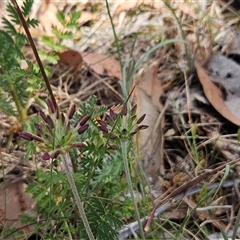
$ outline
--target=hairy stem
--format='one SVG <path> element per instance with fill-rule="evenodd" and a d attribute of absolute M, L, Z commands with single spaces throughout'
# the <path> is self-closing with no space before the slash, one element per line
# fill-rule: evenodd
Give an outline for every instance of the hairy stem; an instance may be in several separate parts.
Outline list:
<path fill-rule="evenodd" d="M 132 182 L 130 172 L 128 163 L 127 150 L 127 141 L 122 141 L 121 144 L 122 153 L 126 178 L 130 192 L 134 207 L 140 231 L 141 237 L 141 239 L 145 239 L 143 229 L 141 222 L 140 215 L 138 209 L 137 204 L 134 198 L 134 194 Z"/>
<path fill-rule="evenodd" d="M 80 215 L 82 219 L 87 233 L 90 240 L 94 240 L 94 237 L 92 232 L 83 207 L 83 204 L 78 193 L 73 177 L 71 172 L 70 171 L 68 164 L 68 162 L 72 162 L 71 161 L 69 153 L 66 153 L 65 156 L 61 155 L 60 154 L 61 159 L 64 164 L 64 165 L 69 183 L 74 196 L 75 202 L 76 200 L 77 207 L 79 211 Z"/>

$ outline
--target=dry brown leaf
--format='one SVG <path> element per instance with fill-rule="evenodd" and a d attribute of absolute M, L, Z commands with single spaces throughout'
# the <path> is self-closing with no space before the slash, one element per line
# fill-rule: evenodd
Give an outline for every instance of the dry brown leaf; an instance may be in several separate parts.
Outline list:
<path fill-rule="evenodd" d="M 26 186 L 28 186 L 23 182 L 25 181 L 16 181 L 18 182 L 8 183 L 5 190 L 5 185 L 3 183 L 0 187 L 0 211 L 1 215 L 0 222 L 2 225 L 14 227 L 18 228 L 23 227 L 22 230 L 23 230 L 25 234 L 31 235 L 32 231 L 30 227 L 24 225 L 19 223 L 18 220 L 18 216 L 21 214 L 29 212 L 33 210 L 34 202 L 34 201 L 29 194 L 25 193 Z M 6 203 L 5 201 L 6 198 Z"/>
<path fill-rule="evenodd" d="M 91 69 L 96 73 L 100 75 L 107 75 L 111 77 L 115 77 L 119 79 L 120 80 L 122 79 L 121 70 L 120 64 L 118 60 L 117 60 L 113 57 L 107 55 L 95 53 L 81 52 L 80 53 L 83 58 L 83 62 Z"/>
<path fill-rule="evenodd" d="M 87 22 L 90 21 L 96 20 L 98 19 L 97 15 L 90 12 L 84 11 L 82 11 L 81 14 L 81 16 L 79 20 L 78 21 L 79 24 L 82 25 Z"/>
<path fill-rule="evenodd" d="M 178 4 L 177 2 L 178 10 L 181 10 L 183 13 L 188 15 L 194 19 L 198 19 L 199 17 L 194 10 L 194 6 L 192 5 L 193 6 L 189 5 L 192 3 L 187 3 L 181 2 L 181 4 Z"/>
<path fill-rule="evenodd" d="M 145 71 L 140 77 L 137 81 L 135 90 L 134 95 L 134 101 L 137 105 L 137 116 L 139 117 L 146 113 L 146 116 L 143 122 L 144 125 L 148 125 L 150 127 L 144 131 L 140 131 L 136 138 L 136 142 L 139 147 L 143 163 L 143 167 L 148 177 L 152 177 L 155 182 L 160 173 L 164 175 L 163 156 L 163 138 L 162 129 L 163 121 L 159 120 L 159 114 L 163 107 L 162 106 L 159 99 L 163 92 L 160 81 L 156 75 L 158 67 L 162 59 L 161 57 L 159 62 Z"/>
<path fill-rule="evenodd" d="M 203 87 L 204 92 L 207 98 L 214 108 L 224 117 L 233 123 L 239 126 L 240 126 L 240 119 L 237 118 L 227 107 L 222 97 L 222 94 L 220 90 L 211 80 L 209 76 L 205 70 L 196 62 L 195 61 L 195 65 L 199 79 Z"/>
<path fill-rule="evenodd" d="M 82 58 L 81 54 L 77 51 L 73 50 L 67 50 L 61 53 L 57 53 L 57 54 L 59 57 L 58 64 L 62 65 L 61 64 L 71 67 L 74 72 L 76 70 L 81 66 L 82 62 Z"/>

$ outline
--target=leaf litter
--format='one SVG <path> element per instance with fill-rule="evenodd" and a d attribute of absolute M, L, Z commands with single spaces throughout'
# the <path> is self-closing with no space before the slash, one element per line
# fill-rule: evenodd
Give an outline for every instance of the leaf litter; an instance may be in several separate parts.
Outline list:
<path fill-rule="evenodd" d="M 130 56 L 137 60 L 152 47 L 164 39 L 179 38 L 184 33 L 188 45 L 189 53 L 185 53 L 185 48 L 181 43 L 166 46 L 166 51 L 160 62 L 158 50 L 151 54 L 147 60 L 143 62 L 143 74 L 134 77 L 136 86 L 133 101 L 138 104 L 139 114 L 148 113 L 144 124 L 149 124 L 149 129 L 140 133 L 139 140 L 142 161 L 146 174 L 153 179 L 151 192 L 157 203 L 165 199 L 166 203 L 170 203 L 171 192 L 179 192 L 175 199 L 185 201 L 178 207 L 171 203 L 164 211 L 169 219 L 181 221 L 187 216 L 188 208 L 195 206 L 198 194 L 201 190 L 204 183 L 209 184 L 209 192 L 212 186 L 218 186 L 224 176 L 224 171 L 220 171 L 211 175 L 205 174 L 203 179 L 201 174 L 232 161 L 237 161 L 240 155 L 237 131 L 240 123 L 239 104 L 239 63 L 229 56 L 239 54 L 240 33 L 237 27 L 239 16 L 235 8 L 223 1 L 210 1 L 199 4 L 198 2 L 185 2 L 181 6 L 175 1 L 169 1 L 170 8 L 162 2 L 158 5 L 152 5 L 143 1 L 139 1 L 133 6 L 124 1 L 118 3 L 110 4 L 114 22 L 121 47 L 122 62 L 126 61 Z M 114 39 L 105 6 L 101 6 L 99 13 L 89 10 L 90 3 L 86 1 L 80 8 L 88 13 L 88 18 L 79 22 L 82 36 L 67 44 L 67 52 L 75 51 L 78 58 L 72 57 L 66 59 L 60 58 L 60 63 L 67 65 L 63 68 L 57 65 L 53 67 L 51 79 L 55 95 L 60 106 L 64 108 L 73 103 L 77 104 L 94 94 L 99 97 L 99 104 L 110 106 L 116 105 L 122 102 L 118 81 L 122 81 L 119 60 L 115 51 Z M 217 192 L 211 202 L 201 204 L 202 208 L 212 206 L 217 203 L 221 206 L 228 204 L 235 210 L 238 206 L 231 200 L 237 198 L 238 184 L 234 187 L 233 181 L 238 181 L 239 168 L 234 165 L 231 170 L 236 174 L 227 178 L 223 189 Z M 66 1 L 57 7 L 53 1 L 46 1 L 42 4 L 53 4 L 35 10 L 35 14 L 41 21 L 41 31 L 34 31 L 35 38 L 39 38 L 43 34 L 51 34 L 51 24 L 57 24 L 53 17 L 50 25 L 46 18 L 42 18 L 44 10 L 54 17 L 57 9 L 67 9 L 71 11 L 72 7 L 79 7 L 74 3 Z M 210 217 L 225 229 L 233 229 L 233 225 L 225 226 L 222 220 L 224 216 L 227 222 L 232 223 L 231 217 L 236 213 L 222 207 L 221 211 L 215 211 L 209 216 L 198 220 L 200 224 L 204 224 L 205 219 Z M 20 160 L 16 160 L 12 165 L 5 163 L 4 167 L 6 175 L 10 182 L 13 175 L 19 175 L 16 170 L 20 165 Z M 14 156 L 13 151 L 6 147 L 6 137 L 9 131 L 4 129 L 4 124 L 0 122 L 2 151 L 6 154 Z M 120 231 L 120 239 L 124 239 L 131 235 L 130 224 L 137 231 L 136 223 L 131 223 Z M 34 171 L 34 166 L 25 166 L 24 170 L 28 173 Z M 150 137 L 153 143 L 143 148 L 144 143 L 148 142 Z M 40 49 L 45 47 L 39 39 L 37 44 Z M 178 216 L 171 214 L 177 210 L 182 212 Z M 191 59 L 193 68 L 187 64 L 190 60 L 186 58 Z M 150 215 L 142 220 L 145 224 Z M 198 179 L 197 184 L 189 180 Z M 198 193 L 193 190 L 200 186 Z M 190 181 L 186 189 L 182 187 Z M 156 168 L 152 167 L 152 163 L 156 163 Z M 211 232 L 218 233 L 220 229 Z M 38 93 L 44 97 L 44 93 Z"/>

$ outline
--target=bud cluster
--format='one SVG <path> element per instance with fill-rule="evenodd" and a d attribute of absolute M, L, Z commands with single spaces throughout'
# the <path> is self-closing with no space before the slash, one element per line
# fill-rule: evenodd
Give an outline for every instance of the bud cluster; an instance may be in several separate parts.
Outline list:
<path fill-rule="evenodd" d="M 73 121 L 73 117 L 76 112 L 76 105 L 72 106 L 67 116 L 60 112 L 58 108 L 56 108 L 51 100 L 47 98 L 47 104 L 49 111 L 49 115 L 46 115 L 42 110 L 38 111 L 41 118 L 41 123 L 35 123 L 36 135 L 26 132 L 20 132 L 19 135 L 24 139 L 30 141 L 36 141 L 39 145 L 40 149 L 45 153 L 41 156 L 43 160 L 47 160 L 57 158 L 59 154 L 64 154 L 69 151 L 73 147 L 84 147 L 86 143 L 79 142 L 75 142 L 79 134 L 82 134 L 88 129 L 89 125 L 87 122 L 90 118 L 90 116 L 84 116 L 80 117 L 77 121 Z"/>
<path fill-rule="evenodd" d="M 140 125 L 143 121 L 145 117 L 145 113 L 144 115 L 142 115 L 138 120 L 136 115 L 137 105 L 136 105 L 130 110 L 129 111 L 127 105 L 123 105 L 121 111 L 115 112 L 111 107 L 110 109 L 106 116 L 105 120 L 97 120 L 99 127 L 100 130 L 104 133 L 110 133 L 110 137 L 111 139 L 115 139 L 119 138 L 123 140 L 124 139 L 128 138 L 134 135 L 139 131 L 148 128 L 148 126 L 146 125 Z M 122 123 L 123 124 L 117 124 L 116 120 L 117 121 L 118 121 Z"/>

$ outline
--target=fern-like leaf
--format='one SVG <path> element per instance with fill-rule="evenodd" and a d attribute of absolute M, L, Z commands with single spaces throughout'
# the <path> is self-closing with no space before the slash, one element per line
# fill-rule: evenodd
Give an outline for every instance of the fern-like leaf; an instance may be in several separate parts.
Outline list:
<path fill-rule="evenodd" d="M 11 68 L 20 67 L 19 63 L 18 63 L 17 59 L 23 59 L 24 57 L 21 51 L 17 45 L 15 43 L 9 34 L 1 30 L 0 31 L 0 46 L 4 46 L 0 48 L 0 66 L 5 69 L 6 67 L 9 71 Z"/>
<path fill-rule="evenodd" d="M 114 239 L 118 236 L 118 232 L 117 230 L 122 226 L 122 222 L 118 219 L 109 213 L 108 213 L 107 209 L 105 209 L 103 204 L 98 197 L 94 197 L 92 198 L 91 198 L 86 207 L 88 209 L 87 216 L 89 223 L 94 235 L 95 235 L 95 239 L 99 239 L 104 240 Z M 88 239 L 83 225 L 80 222 L 81 236 L 84 239 Z"/>
<path fill-rule="evenodd" d="M 10 16 L 11 21 L 17 25 L 20 25 L 21 23 L 21 22 L 17 13 L 14 7 L 9 3 L 6 8 L 9 18 Z"/>
<path fill-rule="evenodd" d="M 17 113 L 15 108 L 12 105 L 12 101 L 11 97 L 6 96 L 6 91 L 5 93 L 1 92 L 1 89 L 0 92 L 0 110 L 9 116 L 13 116 L 17 117 Z"/>
<path fill-rule="evenodd" d="M 23 5 L 21 9 L 24 16 L 26 17 L 30 14 L 34 1 L 35 0 L 25 0 L 23 3 Z"/>

